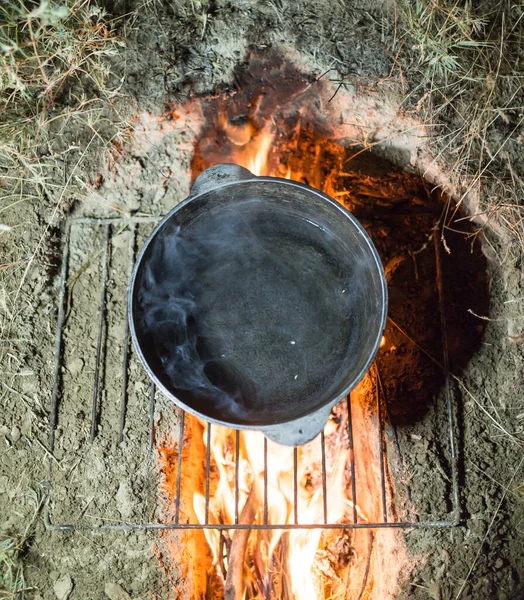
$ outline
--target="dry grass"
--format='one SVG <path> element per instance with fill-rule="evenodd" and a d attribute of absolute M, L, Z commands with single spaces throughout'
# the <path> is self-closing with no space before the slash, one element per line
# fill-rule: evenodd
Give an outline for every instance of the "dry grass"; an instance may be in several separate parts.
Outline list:
<path fill-rule="evenodd" d="M 20 541 L 13 537 L 9 537 L 0 542 L 0 598 L 16 600 L 23 598 L 26 587 L 21 559 L 22 547 Z"/>
<path fill-rule="evenodd" d="M 3 139 L 21 148 L 34 143 L 34 133 L 53 117 L 53 107 L 57 103 L 68 106 L 69 114 L 78 115 L 86 112 L 94 99 L 87 97 L 86 91 L 105 90 L 109 69 L 105 59 L 117 52 L 119 41 L 112 35 L 105 12 L 88 0 L 70 0 L 64 4 L 43 0 L 30 11 L 31 4 L 17 0 L 7 0 L 0 8 L 0 46 L 2 53 L 0 57 L 0 72 L 1 84 L 0 107 L 4 118 L 0 130 Z"/>
<path fill-rule="evenodd" d="M 0 242 L 3 258 L 0 268 L 0 358 L 11 345 L 9 337 L 21 300 L 21 291 L 34 260 L 39 255 L 65 203 L 74 194 L 81 199 L 87 189 L 89 176 L 103 161 L 104 151 L 126 135 L 132 113 L 132 104 L 121 92 L 123 72 L 116 76 L 111 67 L 113 59 L 123 53 L 125 43 L 116 33 L 116 25 L 95 0 L 1 0 L 0 5 Z M 44 203 L 37 211 L 47 216 L 45 225 L 27 217 L 33 213 L 26 204 L 30 202 Z M 21 231 L 28 226 L 32 229 L 30 239 L 25 242 L 20 240 Z"/>
<path fill-rule="evenodd" d="M 522 201 L 524 190 L 524 163 L 519 155 L 524 154 L 523 123 L 524 98 L 523 93 L 524 71 L 518 68 L 524 59 L 524 8 L 523 4 L 491 3 L 491 9 L 482 11 L 476 3 L 447 0 L 399 0 L 399 38 L 406 42 L 404 69 L 418 82 L 410 96 L 417 99 L 419 108 L 425 108 L 431 119 L 441 124 L 438 159 L 446 160 L 449 169 L 464 186 L 464 193 L 474 188 L 480 189 L 481 211 L 491 220 L 496 219 L 524 249 L 524 207 Z"/>
<path fill-rule="evenodd" d="M 411 94 L 418 99 L 418 108 L 425 108 L 429 119 L 441 124 L 438 155 L 458 182 L 463 183 L 464 194 L 473 189 L 478 192 L 480 210 L 487 219 L 487 223 L 498 226 L 511 242 L 498 258 L 502 261 L 510 257 L 516 265 L 524 247 L 524 68 L 524 4 L 489 3 L 491 9 L 482 11 L 481 4 L 454 0 L 398 0 L 401 36 L 408 46 L 406 57 L 412 62 L 404 66 L 417 74 L 417 85 Z M 504 419 L 488 396 L 489 404 L 478 400 L 459 382 L 464 391 L 498 434 L 521 449 L 523 442 L 522 427 L 517 418 Z M 516 397 L 515 408 L 522 413 L 522 402 Z M 524 306 L 519 300 L 514 306 L 515 314 L 520 314 L 517 305 Z M 456 218 L 455 210 L 449 220 Z"/>
<path fill-rule="evenodd" d="M 0 599 L 19 600 L 26 598 L 26 592 L 30 592 L 34 589 L 27 587 L 24 574 L 23 565 L 23 556 L 34 534 L 34 527 L 43 505 L 46 498 L 34 490 L 30 488 L 27 493 L 29 501 L 33 507 L 33 513 L 23 532 L 16 536 L 6 536 L 0 540 Z"/>
<path fill-rule="evenodd" d="M 37 198 L 49 193 L 48 186 L 57 185 L 68 155 L 82 148 L 83 141 L 94 135 L 100 143 L 107 143 L 127 127 L 124 119 L 118 114 L 119 84 L 110 69 L 110 59 L 120 51 L 123 43 L 113 32 L 113 24 L 106 13 L 92 0 L 64 0 L 60 2 L 49 0 L 4 0 L 0 6 L 0 159 L 3 183 L 0 189 L 3 205 L 0 210 L 7 211 L 13 206 L 5 201 L 17 202 Z M 64 133 L 74 129 L 73 143 L 66 141 Z"/>

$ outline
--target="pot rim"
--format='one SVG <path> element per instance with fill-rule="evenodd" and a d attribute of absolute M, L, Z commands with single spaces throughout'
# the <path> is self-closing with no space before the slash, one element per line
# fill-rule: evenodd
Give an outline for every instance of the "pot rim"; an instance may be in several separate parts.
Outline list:
<path fill-rule="evenodd" d="M 324 411 L 328 406 L 333 407 L 350 393 L 363 378 L 368 371 L 376 357 L 386 325 L 388 309 L 388 296 L 386 278 L 382 263 L 375 246 L 366 230 L 351 212 L 327 194 L 315 188 L 293 180 L 269 176 L 256 176 L 251 174 L 252 177 L 219 182 L 210 189 L 205 189 L 194 194 L 190 191 L 188 196 L 172 208 L 160 221 L 144 243 L 136 258 L 129 286 L 127 307 L 129 327 L 134 348 L 149 377 L 168 399 L 185 411 L 208 422 L 235 429 L 244 430 L 269 431 L 279 426 L 286 426 L 293 423 L 298 419 L 302 419 L 313 415 L 319 411 Z M 380 323 L 372 349 L 363 367 L 343 391 L 334 398 L 320 407 L 313 408 L 299 416 L 283 420 L 275 420 L 274 423 L 256 424 L 233 423 L 205 415 L 187 405 L 182 401 L 162 383 L 150 366 L 143 353 L 136 334 L 133 300 L 137 275 L 142 263 L 143 258 L 150 245 L 166 223 L 174 215 L 191 202 L 216 190 L 231 186 L 255 184 L 262 182 L 275 183 L 297 188 L 308 193 L 313 193 L 325 200 L 351 222 L 365 242 L 373 257 L 375 265 L 380 275 L 381 308 Z"/>

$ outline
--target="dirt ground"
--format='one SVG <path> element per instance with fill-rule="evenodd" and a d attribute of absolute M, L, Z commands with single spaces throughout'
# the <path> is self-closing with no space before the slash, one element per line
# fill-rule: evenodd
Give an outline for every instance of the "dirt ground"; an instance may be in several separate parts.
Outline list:
<path fill-rule="evenodd" d="M 74 154 L 64 169 L 65 177 L 83 176 L 93 182 L 92 194 L 49 195 L 38 202 L 23 201 L 0 215 L 8 229 L 0 230 L 3 263 L 14 264 L 3 272 L 0 307 L 5 322 L 0 397 L 0 533 L 25 538 L 24 567 L 29 599 L 172 598 L 172 583 L 162 571 L 155 554 L 158 532 L 132 531 L 63 531 L 47 529 L 50 525 L 154 522 L 159 482 L 154 453 L 150 449 L 150 386 L 134 352 L 130 352 L 123 442 L 119 442 L 127 285 L 131 257 L 159 218 L 187 195 L 203 118 L 180 109 L 195 96 L 234 92 L 251 52 L 264 55 L 274 51 L 287 55 L 312 84 L 319 76 L 334 92 L 342 82 L 336 102 L 348 102 L 347 116 L 357 121 L 381 112 L 381 107 L 402 106 L 398 117 L 426 123 L 416 110 L 416 77 L 392 69 L 396 61 L 387 48 L 396 31 L 393 4 L 286 1 L 262 3 L 238 0 L 232 2 L 182 3 L 150 1 L 120 27 L 127 46 L 112 66 L 137 117 L 124 148 L 116 148 L 110 161 L 95 153 Z M 405 542 L 416 563 L 396 596 L 400 599 L 518 600 L 524 598 L 524 394 L 524 346 L 509 339 L 524 331 L 524 272 L 521 253 L 512 238 L 489 226 L 478 236 L 446 232 L 450 255 L 445 254 L 443 270 L 450 295 L 454 337 L 449 340 L 459 440 L 460 526 L 446 529 L 406 530 Z M 401 439 L 411 450 L 405 458 L 413 504 L 419 517 L 449 514 L 450 478 L 435 467 L 445 455 L 442 381 L 430 394 L 434 404 L 422 407 L 421 383 L 440 377 L 430 364 L 415 363 L 393 327 L 383 365 L 421 369 L 400 382 L 413 404 L 390 407 Z M 144 218 L 133 226 L 111 225 L 107 256 L 104 252 L 105 225 L 86 221 L 75 224 L 70 231 L 62 357 L 59 380 L 61 390 L 54 450 L 50 452 L 49 421 L 54 375 L 57 314 L 66 218 Z M 374 156 L 387 155 L 395 164 L 412 172 L 425 168 L 430 184 L 441 182 L 453 158 L 442 139 L 428 139 L 418 147 L 377 143 Z M 421 297 L 431 315 L 437 299 L 435 288 L 426 291 L 412 282 L 413 267 L 406 262 L 399 267 L 390 286 L 391 305 L 414 315 Z M 100 285 L 106 263 L 106 327 L 100 343 L 106 355 L 100 374 L 101 395 L 97 410 L 95 441 L 89 441 L 98 338 Z M 402 231 L 396 231 L 400 244 L 410 256 L 430 238 L 432 223 L 420 217 L 404 221 Z M 153 418 L 157 438 L 173 424 L 168 401 L 156 394 Z M 440 348 L 419 317 L 401 322 L 430 348 Z M 524 177 L 523 144 L 512 140 L 505 147 L 517 177 Z M 132 1 L 106 2 L 113 15 L 124 15 L 136 8 Z M 50 142 L 55 149 L 75 142 L 75 131 L 64 130 Z M 450 172 L 448 188 L 458 194 L 468 185 Z M 388 362 L 386 354 L 393 344 L 401 348 L 399 364 Z M 361 141 L 373 140 L 379 127 L 376 123 Z M 430 192 L 425 205 L 441 206 Z M 378 248 L 387 256 L 390 251 L 384 239 Z M 501 136 L 513 123 L 501 123 Z M 364 99 L 352 109 L 349 99 Z M 423 192 L 408 190 L 411 200 Z M 405 419 L 416 408 L 417 419 Z M 374 216 L 362 211 L 363 222 Z"/>

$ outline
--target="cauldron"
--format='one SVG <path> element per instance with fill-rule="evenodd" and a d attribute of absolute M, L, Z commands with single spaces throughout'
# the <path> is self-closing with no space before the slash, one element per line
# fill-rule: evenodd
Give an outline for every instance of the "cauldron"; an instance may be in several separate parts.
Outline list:
<path fill-rule="evenodd" d="M 348 394 L 367 372 L 379 346 L 387 315 L 387 290 L 383 267 L 371 239 L 352 214 L 326 194 L 296 181 L 252 175 L 248 170 L 233 164 L 220 164 L 205 170 L 196 180 L 188 198 L 171 210 L 155 229 L 140 252 L 133 272 L 129 296 L 129 319 L 134 346 L 151 379 L 166 396 L 183 409 L 207 421 L 234 428 L 258 430 L 275 442 L 296 447 L 313 439 L 323 428 L 334 405 Z"/>

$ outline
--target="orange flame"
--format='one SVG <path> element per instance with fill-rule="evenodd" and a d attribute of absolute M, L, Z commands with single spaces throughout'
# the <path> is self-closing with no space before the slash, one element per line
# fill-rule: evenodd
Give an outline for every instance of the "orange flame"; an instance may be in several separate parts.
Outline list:
<path fill-rule="evenodd" d="M 266 130 L 262 130 L 253 140 L 255 152 L 248 154 L 248 161 L 247 168 L 255 175 L 266 175 L 268 168 L 268 155 L 273 141 L 274 135 Z"/>
<path fill-rule="evenodd" d="M 294 524 L 294 452 L 292 448 L 283 447 L 267 440 L 267 516 L 269 524 Z M 315 600 L 321 597 L 321 586 L 313 568 L 322 535 L 322 529 L 295 529 L 288 533 L 286 562 L 289 572 L 294 600 Z M 218 468 L 218 484 L 209 504 L 209 513 L 216 522 L 234 523 L 235 514 L 235 478 L 233 457 L 235 453 L 235 432 L 223 427 L 213 426 L 211 430 L 211 460 Z M 249 491 L 254 485 L 257 489 L 258 504 L 254 523 L 264 524 L 264 438 L 259 432 L 239 433 L 239 508 L 245 504 Z M 321 461 L 319 440 L 297 449 L 297 488 L 298 500 L 297 511 L 302 523 L 320 524 L 324 522 L 324 506 L 323 489 L 318 480 L 313 486 L 309 476 L 314 464 L 318 469 Z M 329 467 L 327 477 L 326 515 L 328 524 L 340 522 L 352 505 L 346 494 L 345 468 L 348 461 L 349 451 L 345 450 L 337 453 Z M 272 530 L 260 536 L 260 547 L 255 548 L 258 563 L 263 565 L 265 586 L 268 587 L 273 555 L 284 534 L 283 530 Z M 218 566 L 220 549 L 220 532 L 206 529 L 205 534 L 213 555 L 213 564 Z M 194 492 L 194 509 L 200 522 L 205 522 L 205 498 L 200 492 Z M 202 423 L 205 443 L 207 439 L 207 424 Z"/>
<path fill-rule="evenodd" d="M 321 446 L 318 439 L 295 450 L 264 441 L 261 433 L 250 431 L 237 434 L 232 430 L 217 426 L 211 427 L 209 452 L 213 469 L 213 482 L 206 513 L 206 498 L 198 486 L 202 483 L 186 475 L 185 483 L 192 488 L 188 500 L 192 507 L 183 506 L 189 520 L 192 513 L 198 522 L 232 524 L 239 519 L 246 504 L 254 499 L 253 517 L 248 524 L 257 525 L 276 524 L 316 524 L 350 522 L 355 512 L 360 523 L 380 520 L 380 486 L 376 443 L 371 441 L 369 430 L 375 423 L 366 403 L 366 389 L 356 392 L 357 399 L 353 425 L 361 440 L 354 458 L 361 491 L 356 506 L 352 502 L 349 466 L 351 458 L 344 425 L 331 419 L 326 428 L 326 499 L 321 477 L 322 467 Z M 298 529 L 258 529 L 249 536 L 243 572 L 243 600 L 249 587 L 258 591 L 248 598 L 287 598 L 291 600 L 315 600 L 327 598 L 388 600 L 392 598 L 405 559 L 397 531 L 389 530 L 376 531 L 355 530 L 351 533 L 326 532 L 320 528 Z M 258 128 L 251 122 L 238 126 L 231 125 L 223 114 L 217 121 L 231 143 L 228 161 L 247 167 L 254 175 L 271 175 L 301 180 L 303 175 L 287 166 L 279 168 L 271 165 L 270 154 L 277 135 L 270 127 Z M 239 530 L 225 532 L 205 528 L 204 535 L 212 555 L 212 564 L 218 578 L 224 583 L 229 566 L 224 551 L 224 535 L 231 546 Z M 344 536 L 351 536 L 352 559 L 346 555 L 346 570 L 333 566 L 327 551 L 327 544 Z M 275 592 L 272 586 L 280 568 L 289 579 L 287 593 Z M 316 168 L 311 180 L 320 184 L 320 155 L 317 148 L 312 164 Z M 198 428 L 205 448 L 208 438 L 208 425 L 202 422 Z M 172 467 L 163 465 L 166 471 L 172 479 Z M 237 452 L 239 457 L 237 474 L 235 470 Z M 335 581 L 343 570 L 343 580 Z M 295 493 L 295 458 L 297 484 Z M 193 424 L 191 428 L 196 435 L 197 429 Z"/>
<path fill-rule="evenodd" d="M 232 145 L 231 161 L 250 170 L 253 174 L 258 176 L 269 175 L 268 159 L 270 150 L 274 140 L 274 133 L 266 127 L 258 131 L 256 127 L 250 120 L 240 125 L 234 125 L 230 124 L 226 117 L 225 113 L 220 113 L 218 120 L 219 125 Z"/>

